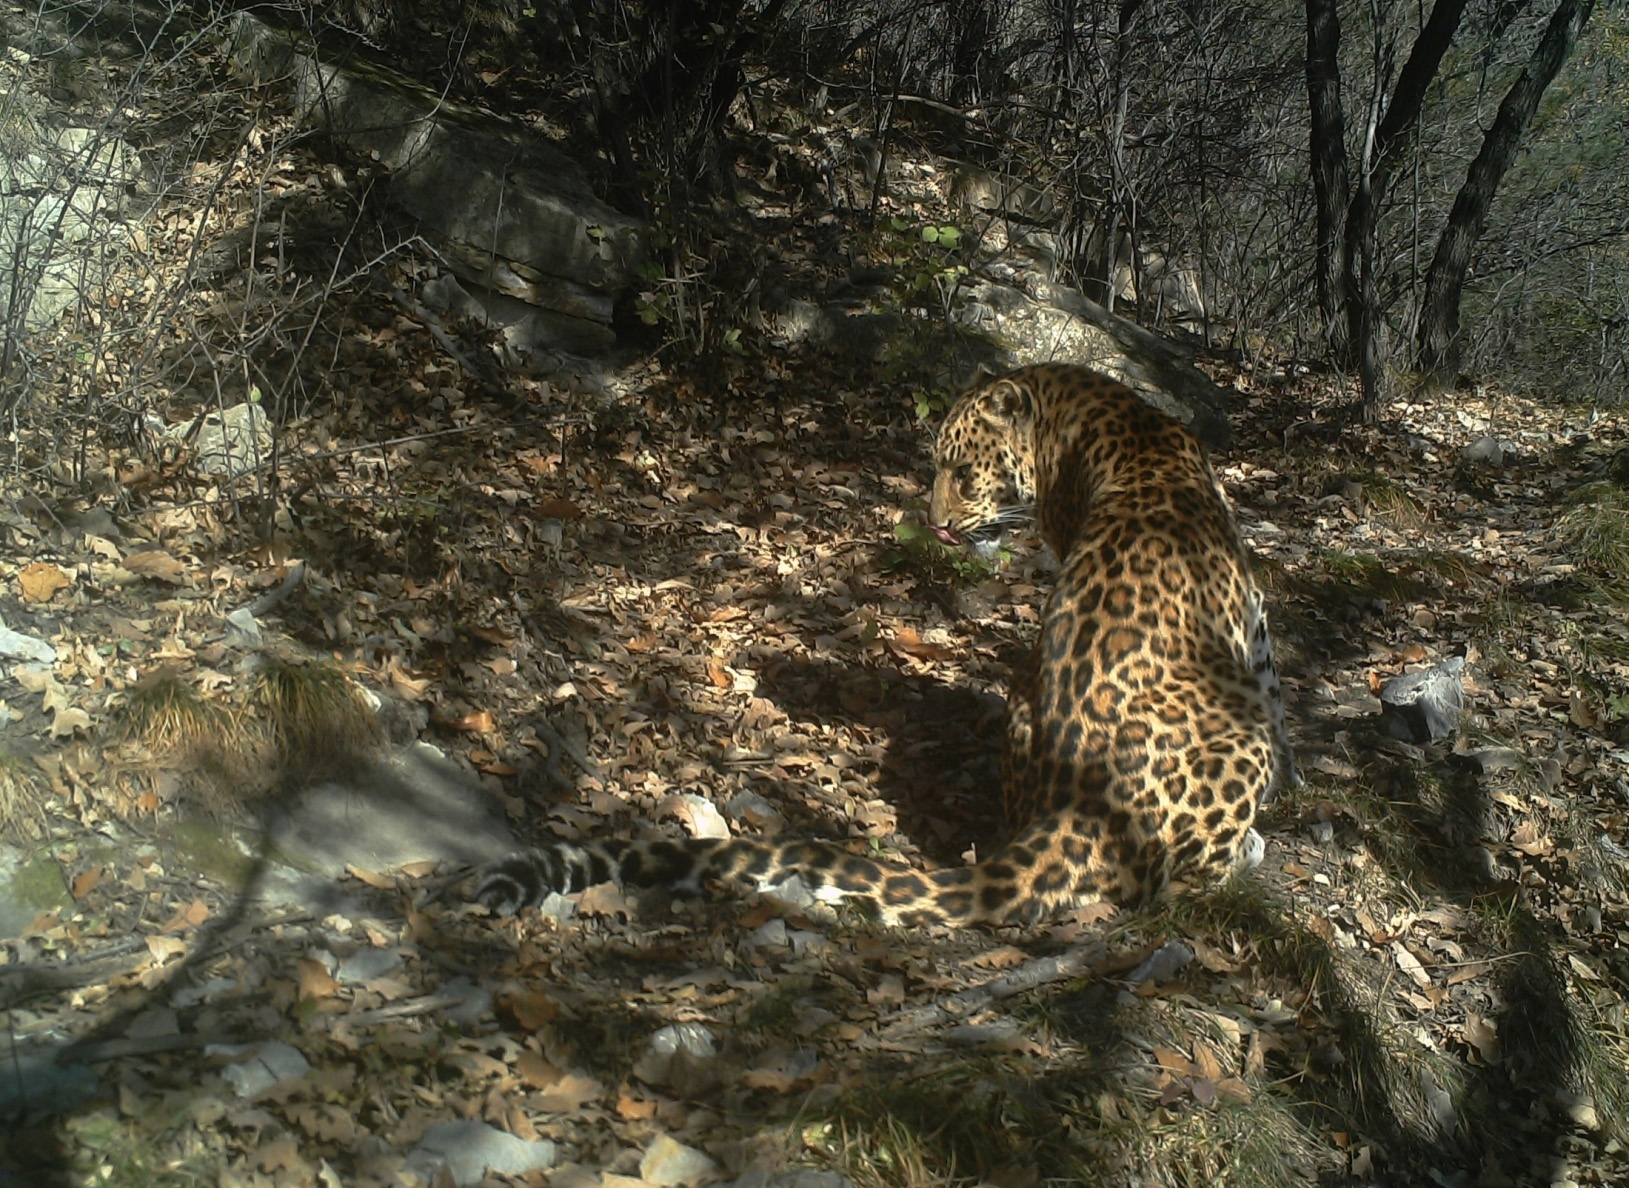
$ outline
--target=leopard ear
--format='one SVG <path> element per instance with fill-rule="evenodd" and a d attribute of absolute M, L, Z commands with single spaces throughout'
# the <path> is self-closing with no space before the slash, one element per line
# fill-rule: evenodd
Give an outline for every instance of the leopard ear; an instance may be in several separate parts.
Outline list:
<path fill-rule="evenodd" d="M 1033 397 L 1026 387 L 1008 378 L 989 384 L 979 399 L 979 408 L 984 417 L 991 422 L 1005 424 L 1027 420 L 1033 416 Z"/>

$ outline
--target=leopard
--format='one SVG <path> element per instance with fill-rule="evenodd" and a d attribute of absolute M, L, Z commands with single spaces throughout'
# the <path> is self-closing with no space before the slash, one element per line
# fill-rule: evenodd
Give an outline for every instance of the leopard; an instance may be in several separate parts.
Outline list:
<path fill-rule="evenodd" d="M 818 839 L 662 839 L 561 842 L 512 855 L 483 872 L 472 897 L 493 913 L 508 913 L 606 881 L 693 894 L 722 887 L 773 892 L 795 876 L 817 900 L 848 904 L 889 925 L 956 926 L 1030 924 L 1100 901 L 1136 908 L 1180 888 L 1217 882 L 1259 861 L 1265 844 L 1255 826 L 1258 809 L 1281 784 L 1297 782 L 1265 607 L 1231 504 L 1200 442 L 1183 424 L 1112 378 L 1077 365 L 1044 363 L 979 381 L 949 409 L 936 436 L 927 528 L 949 548 L 1001 540 L 1031 521 L 1059 563 L 1041 611 L 1038 642 L 1010 681 L 1000 787 L 1009 839 L 986 856 L 962 865 L 921 870 Z"/>

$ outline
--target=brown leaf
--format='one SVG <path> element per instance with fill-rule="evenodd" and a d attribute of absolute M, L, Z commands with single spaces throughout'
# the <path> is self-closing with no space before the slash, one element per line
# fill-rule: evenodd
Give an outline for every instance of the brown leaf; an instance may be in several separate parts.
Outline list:
<path fill-rule="evenodd" d="M 1193 1062 L 1201 1077 L 1217 1083 L 1222 1078 L 1223 1068 L 1221 1058 L 1213 1048 L 1203 1042 L 1195 1042 Z"/>
<path fill-rule="evenodd" d="M 635 653 L 644 653 L 657 645 L 659 637 L 655 631 L 646 629 L 626 642 L 625 646 L 628 651 Z"/>
<path fill-rule="evenodd" d="M 733 685 L 733 678 L 727 666 L 718 657 L 710 657 L 706 664 L 707 672 L 709 679 L 715 687 L 725 690 L 731 689 Z"/>
<path fill-rule="evenodd" d="M 1112 918 L 1118 913 L 1118 907 L 1107 901 L 1100 900 L 1081 906 L 1071 915 L 1071 919 L 1077 923 L 1084 925 L 1093 925 Z"/>
<path fill-rule="evenodd" d="M 45 910 L 38 913 L 24 929 L 24 936 L 44 934 L 57 927 L 60 923 L 59 915 L 55 911 Z"/>
<path fill-rule="evenodd" d="M 1238 973 L 1242 965 L 1216 947 L 1195 939 L 1189 942 L 1196 956 L 1208 972 L 1222 974 Z"/>
<path fill-rule="evenodd" d="M 339 985 L 321 962 L 311 958 L 301 957 L 297 963 L 299 999 L 321 999 L 333 996 L 339 990 Z"/>
<path fill-rule="evenodd" d="M 293 1139 L 283 1139 L 263 1146 L 255 1155 L 255 1164 L 262 1172 L 273 1174 L 280 1172 L 289 1172 L 293 1180 L 299 1183 L 311 1183 L 313 1169 L 301 1156 Z"/>
<path fill-rule="evenodd" d="M 496 1006 L 499 1013 L 513 1021 L 520 1030 L 530 1033 L 537 1031 L 556 1019 L 559 1013 L 559 1006 L 545 993 L 535 990 L 516 990 L 501 995 L 497 998 Z"/>
<path fill-rule="evenodd" d="M 351 876 L 372 887 L 382 890 L 390 890 L 394 888 L 395 882 L 390 876 L 361 868 L 353 864 L 347 864 L 346 870 Z"/>
<path fill-rule="evenodd" d="M 949 646 L 924 641 L 916 630 L 909 627 L 901 627 L 895 631 L 891 644 L 894 650 L 917 659 L 934 661 L 950 659 L 956 655 L 955 649 Z"/>
<path fill-rule="evenodd" d="M 634 1097 L 624 1088 L 619 1094 L 615 1109 L 618 1116 L 627 1121 L 641 1121 L 654 1117 L 659 1104 L 654 1100 Z"/>
<path fill-rule="evenodd" d="M 544 1093 L 530 1100 L 530 1104 L 540 1111 L 551 1112 L 575 1112 L 580 1110 L 584 1104 L 599 1098 L 604 1092 L 603 1085 L 593 1078 L 579 1073 L 567 1073 Z"/>
<path fill-rule="evenodd" d="M 289 1119 L 308 1135 L 320 1141 L 349 1144 L 355 1140 L 357 1133 L 355 1121 L 349 1113 L 339 1105 L 326 1103 L 302 1103 L 292 1107 L 287 1111 Z"/>
<path fill-rule="evenodd" d="M 159 930 L 164 933 L 175 933 L 197 926 L 209 917 L 210 911 L 207 904 L 200 900 L 195 900 L 186 906 L 178 910 Z"/>
<path fill-rule="evenodd" d="M 185 569 L 183 564 L 164 550 L 150 550 L 128 555 L 122 563 L 123 568 L 136 575 L 166 582 L 175 585 L 186 584 Z"/>
<path fill-rule="evenodd" d="M 1155 1045 L 1153 1052 L 1156 1059 L 1163 1069 L 1176 1076 L 1191 1076 L 1195 1071 L 1194 1063 L 1184 1054 L 1179 1051 Z"/>
<path fill-rule="evenodd" d="M 422 699 L 431 684 L 430 678 L 413 678 L 404 670 L 393 664 L 389 670 L 389 678 L 394 692 L 405 700 L 414 701 Z"/>
<path fill-rule="evenodd" d="M 1010 945 L 1004 945 L 977 955 L 965 961 L 964 965 L 986 969 L 1003 970 L 1022 965 L 1028 957 L 1022 950 Z"/>
<path fill-rule="evenodd" d="M 1524 853 L 1534 857 L 1549 852 L 1554 843 L 1547 837 L 1541 837 L 1537 824 L 1531 820 L 1526 820 L 1511 835 L 1511 844 Z"/>
<path fill-rule="evenodd" d="M 83 872 L 74 879 L 71 892 L 74 901 L 80 900 L 101 882 L 105 874 L 104 868 L 98 867 Z"/>
<path fill-rule="evenodd" d="M 496 730 L 496 720 L 489 710 L 480 710 L 454 720 L 451 724 L 454 729 L 471 733 L 489 733 Z"/>
<path fill-rule="evenodd" d="M 159 807 L 159 800 L 154 790 L 148 789 L 139 796 L 136 803 L 139 810 L 146 813 L 155 813 Z"/>
<path fill-rule="evenodd" d="M 1433 984 L 1431 977 L 1417 957 L 1407 949 L 1401 941 L 1394 941 L 1392 947 L 1395 960 L 1398 967 L 1422 988 L 1430 988 Z"/>
<path fill-rule="evenodd" d="M 185 942 L 178 938 L 150 935 L 144 939 L 151 955 L 160 966 L 169 958 L 185 955 L 189 948 Z"/>
<path fill-rule="evenodd" d="M 24 598 L 32 602 L 48 602 L 59 591 L 70 585 L 71 580 L 60 567 L 48 562 L 35 562 L 23 568 L 17 576 Z"/>
<path fill-rule="evenodd" d="M 560 520 L 574 521 L 583 518 L 583 510 L 569 499 L 542 499 L 536 507 L 536 515 L 541 518 L 550 518 Z"/>
<path fill-rule="evenodd" d="M 523 1050 L 514 1061 L 515 1071 L 531 1088 L 542 1089 L 552 1086 L 562 1078 L 564 1072 L 540 1055 L 529 1050 Z"/>
<path fill-rule="evenodd" d="M 587 888 L 580 896 L 577 909 L 579 915 L 629 918 L 633 913 L 633 905 L 613 882 L 607 881 Z"/>
<path fill-rule="evenodd" d="M 54 739 L 69 737 L 82 732 L 88 732 L 91 725 L 89 715 L 82 709 L 67 707 L 59 707 L 54 711 L 50 732 Z"/>
<path fill-rule="evenodd" d="M 1496 1023 L 1485 1019 L 1475 1012 L 1468 1010 L 1463 1031 L 1466 1041 L 1473 1046 L 1483 1062 L 1489 1065 L 1497 1063 L 1499 1054 L 1499 1044 Z"/>

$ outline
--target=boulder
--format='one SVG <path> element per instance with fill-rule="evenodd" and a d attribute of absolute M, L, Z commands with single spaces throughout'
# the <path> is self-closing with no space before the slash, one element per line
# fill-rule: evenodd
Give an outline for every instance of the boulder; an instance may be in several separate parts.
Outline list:
<path fill-rule="evenodd" d="M 285 85 L 301 122 L 326 132 L 352 153 L 377 162 L 389 171 L 388 193 L 393 203 L 417 220 L 479 303 L 504 327 L 526 322 L 517 335 L 533 348 L 541 345 L 576 354 L 597 354 L 613 346 L 612 309 L 616 297 L 630 282 L 641 254 L 642 225 L 597 198 L 576 162 L 531 128 L 441 95 L 379 65 L 356 58 L 328 61 L 314 44 L 241 11 L 234 23 L 233 58 L 236 68 L 256 82 Z M 516 301 L 533 313 L 529 320 L 518 315 Z"/>

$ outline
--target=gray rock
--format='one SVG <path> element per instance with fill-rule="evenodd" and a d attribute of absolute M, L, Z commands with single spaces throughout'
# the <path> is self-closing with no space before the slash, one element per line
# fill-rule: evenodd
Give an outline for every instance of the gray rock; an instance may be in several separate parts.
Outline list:
<path fill-rule="evenodd" d="M 359 951 L 339 963 L 333 975 L 340 983 L 361 983 L 370 981 L 401 967 L 403 962 L 401 954 L 394 949 L 372 948 Z"/>
<path fill-rule="evenodd" d="M 1031 278 L 1025 289 L 978 280 L 967 287 L 968 301 L 956 314 L 959 323 L 992 336 L 1007 345 L 1005 364 L 1014 366 L 1053 361 L 1076 363 L 1101 371 L 1134 389 L 1144 400 L 1179 420 L 1212 449 L 1226 447 L 1231 433 L 1226 415 L 1230 399 L 1174 344 L 1101 307 L 1074 290 L 1054 282 Z"/>
<path fill-rule="evenodd" d="M 1481 436 L 1463 447 L 1459 452 L 1462 459 L 1469 463 L 1500 467 L 1505 463 L 1505 451 L 1497 438 L 1490 434 Z"/>
<path fill-rule="evenodd" d="M 34 636 L 12 630 L 0 622 L 0 657 L 31 662 L 53 667 L 58 659 L 54 647 L 46 641 Z"/>
<path fill-rule="evenodd" d="M 1134 986 L 1147 982 L 1166 982 L 1194 959 L 1195 952 L 1182 942 L 1173 941 L 1165 944 L 1126 976 L 1126 981 Z"/>
<path fill-rule="evenodd" d="M 1476 749 L 1456 754 L 1460 760 L 1482 774 L 1487 775 L 1517 769 L 1521 762 L 1521 753 L 1515 748 L 1495 746 Z"/>
<path fill-rule="evenodd" d="M 220 410 L 212 410 L 189 422 L 170 427 L 165 435 L 178 442 L 190 441 L 195 452 L 197 470 L 204 475 L 234 477 L 252 471 L 270 457 L 273 442 L 268 415 L 258 402 L 245 402 Z"/>
<path fill-rule="evenodd" d="M 640 1178 L 651 1185 L 690 1186 L 715 1177 L 718 1171 L 717 1163 L 704 1153 L 680 1142 L 665 1134 L 658 1134 L 648 1146 L 639 1166 Z"/>
<path fill-rule="evenodd" d="M 301 1053 L 292 1046 L 280 1041 L 270 1041 L 259 1045 L 207 1046 L 205 1056 L 232 1056 L 250 1053 L 246 1060 L 226 1066 L 222 1071 L 222 1077 L 240 1097 L 251 1098 L 278 1082 L 303 1076 L 312 1068 Z"/>
<path fill-rule="evenodd" d="M 549 1140 L 526 1141 L 475 1119 L 434 1124 L 425 1131 L 418 1145 L 408 1156 L 407 1165 L 427 1184 L 443 1184 L 438 1178 L 444 1167 L 456 1185 L 474 1185 L 491 1175 L 518 1177 L 553 1167 L 556 1157 L 556 1145 Z"/>
<path fill-rule="evenodd" d="M 669 1086 L 682 1090 L 705 1083 L 710 1076 L 701 1073 L 717 1056 L 715 1036 L 707 1027 L 696 1022 L 664 1026 L 653 1034 L 646 1050 L 634 1066 L 634 1074 L 653 1086 Z"/>
<path fill-rule="evenodd" d="M 1464 658 L 1454 657 L 1428 668 L 1392 678 L 1383 685 L 1380 693 L 1382 730 L 1394 739 L 1412 743 L 1434 742 L 1450 735 L 1457 727 L 1464 710 L 1463 676 Z"/>
<path fill-rule="evenodd" d="M 0 937 L 17 937 L 40 912 L 66 910 L 73 902 L 57 861 L 48 848 L 40 847 L 26 851 L 9 845 L 0 845 Z"/>
<path fill-rule="evenodd" d="M 488 1019 L 492 1016 L 492 998 L 490 992 L 466 978 L 461 976 L 451 980 L 441 988 L 441 995 L 452 997 L 461 997 L 457 1003 L 444 1009 L 445 1016 L 455 1024 L 470 1026 Z"/>
<path fill-rule="evenodd" d="M 13 282 L 0 288 L 0 318 L 32 332 L 46 327 L 65 309 L 82 301 L 96 305 L 113 273 L 124 261 L 132 203 L 130 190 L 143 174 L 140 156 L 130 144 L 106 129 L 54 126 L 58 116 L 26 88 L 9 87 L 5 152 L 0 150 L 0 255 Z"/>
<path fill-rule="evenodd" d="M 259 82 L 284 84 L 292 92 L 296 113 L 308 125 L 323 129 L 353 153 L 389 169 L 388 194 L 395 204 L 420 221 L 489 319 L 507 326 L 529 320 L 518 338 L 535 347 L 544 344 L 581 355 L 599 353 L 615 343 L 610 319 L 615 296 L 629 285 L 642 251 L 642 225 L 597 199 L 578 164 L 529 127 L 457 102 L 372 62 L 342 67 L 318 55 L 298 36 L 272 28 L 244 11 L 234 22 L 233 62 L 240 71 Z M 526 304 L 524 313 L 504 306 L 503 297 Z"/>
<path fill-rule="evenodd" d="M 269 823 L 271 845 L 297 869 L 335 879 L 351 864 L 370 871 L 389 871 L 414 861 L 450 861 L 478 867 L 512 852 L 517 843 L 496 815 L 489 794 L 471 783 L 433 747 L 422 743 L 387 754 L 359 780 L 347 784 L 327 783 L 308 789 L 274 812 Z"/>

